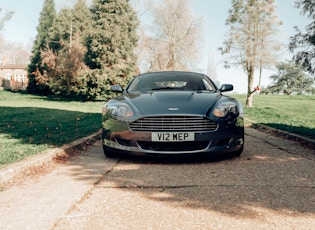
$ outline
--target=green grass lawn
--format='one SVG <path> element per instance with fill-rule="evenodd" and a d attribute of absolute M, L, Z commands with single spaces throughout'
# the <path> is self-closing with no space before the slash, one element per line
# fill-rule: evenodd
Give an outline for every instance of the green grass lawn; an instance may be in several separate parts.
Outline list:
<path fill-rule="evenodd" d="M 293 133 L 310 138 L 315 140 L 315 96 L 310 96 L 296 95 L 292 96 L 282 95 L 254 95 L 253 107 L 249 108 L 245 108 L 245 118 L 247 119 L 247 123 L 251 121 L 257 124 L 261 124 L 281 130 Z M 241 101 L 244 105 L 246 100 L 246 95 L 232 95 L 237 98 Z"/>
<path fill-rule="evenodd" d="M 27 156 L 34 155 L 49 148 L 58 147 L 78 139 L 89 135 L 97 131 L 101 128 L 101 110 L 103 102 L 75 102 L 52 100 L 46 97 L 36 96 L 15 92 L 11 92 L 0 90 L 0 112 L 1 116 L 0 123 L 0 168 L 8 164 L 22 160 Z"/>
<path fill-rule="evenodd" d="M 65 144 L 89 135 L 97 131 L 101 128 L 101 110 L 103 102 L 84 102 L 65 101 L 47 97 L 30 95 L 19 92 L 11 92 L 0 90 L 0 168 L 23 159 L 28 156 L 37 154 L 49 148 L 61 146 Z M 271 95 L 254 95 L 254 107 L 250 108 L 245 108 L 245 118 L 249 121 L 287 131 L 315 139 L 315 96 L 293 96 Z M 246 95 L 232 95 L 245 104 Z"/>

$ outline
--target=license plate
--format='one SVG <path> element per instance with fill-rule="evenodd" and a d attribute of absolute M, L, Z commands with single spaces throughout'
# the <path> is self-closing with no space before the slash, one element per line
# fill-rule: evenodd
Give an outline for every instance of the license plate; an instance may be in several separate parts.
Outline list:
<path fill-rule="evenodd" d="M 152 141 L 157 142 L 177 142 L 190 141 L 194 141 L 194 133 L 192 132 L 153 132 L 151 136 Z"/>

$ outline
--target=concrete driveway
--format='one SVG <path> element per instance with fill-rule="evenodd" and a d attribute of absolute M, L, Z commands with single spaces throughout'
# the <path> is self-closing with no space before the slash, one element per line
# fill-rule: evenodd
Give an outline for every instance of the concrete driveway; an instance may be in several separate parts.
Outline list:
<path fill-rule="evenodd" d="M 0 229 L 193 229 L 314 229 L 315 223 L 315 151 L 309 148 L 305 148 L 298 143 L 282 139 L 247 127 L 245 150 L 240 158 L 185 160 L 165 160 L 157 161 L 130 158 L 120 159 L 108 159 L 104 157 L 100 141 L 87 149 L 79 151 L 78 155 L 64 162 L 62 161 L 49 164 L 29 174 L 16 178 L 12 185 L 0 191 Z"/>

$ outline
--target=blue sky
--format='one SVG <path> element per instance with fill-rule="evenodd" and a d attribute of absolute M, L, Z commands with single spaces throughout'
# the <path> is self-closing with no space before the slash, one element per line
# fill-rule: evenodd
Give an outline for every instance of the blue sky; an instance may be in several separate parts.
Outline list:
<path fill-rule="evenodd" d="M 194 0 L 192 5 L 194 13 L 198 17 L 202 17 L 204 22 L 204 29 L 205 41 L 204 54 L 205 58 L 198 68 L 198 71 L 205 72 L 207 63 L 207 57 L 209 53 L 213 54 L 216 62 L 218 62 L 217 68 L 218 80 L 222 83 L 232 83 L 235 87 L 235 91 L 245 93 L 247 80 L 243 71 L 237 68 L 232 68 L 227 70 L 222 67 L 219 62 L 223 57 L 219 54 L 217 50 L 222 44 L 228 29 L 225 25 L 225 21 L 228 15 L 228 11 L 231 1 L 229 0 Z M 0 0 L 0 7 L 3 10 L 11 10 L 15 11 L 13 18 L 7 23 L 3 31 L 1 32 L 5 39 L 12 42 L 20 43 L 26 46 L 31 46 L 34 39 L 37 33 L 36 29 L 40 12 L 42 8 L 44 0 Z M 282 41 L 286 43 L 289 41 L 289 37 L 295 34 L 293 27 L 296 26 L 303 28 L 310 22 L 305 16 L 300 15 L 299 10 L 294 7 L 295 0 L 277 0 L 278 9 L 277 12 L 283 23 L 283 36 Z M 263 85 L 267 85 L 269 82 L 270 71 L 265 71 L 263 79 Z M 57 8 L 62 6 L 70 0 L 55 0 Z M 282 59 L 289 59 L 293 55 L 286 52 Z M 256 82 L 258 82 L 258 77 L 256 77 Z"/>

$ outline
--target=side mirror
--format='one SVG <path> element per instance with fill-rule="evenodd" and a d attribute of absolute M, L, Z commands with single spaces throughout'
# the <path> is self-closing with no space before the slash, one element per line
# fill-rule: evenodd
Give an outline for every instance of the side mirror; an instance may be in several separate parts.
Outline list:
<path fill-rule="evenodd" d="M 123 89 L 121 85 L 117 84 L 113 85 L 111 85 L 110 88 L 110 90 L 114 92 L 118 92 L 122 93 L 123 91 Z"/>
<path fill-rule="evenodd" d="M 221 93 L 222 92 L 232 91 L 234 89 L 233 85 L 229 84 L 223 84 L 220 89 Z"/>

